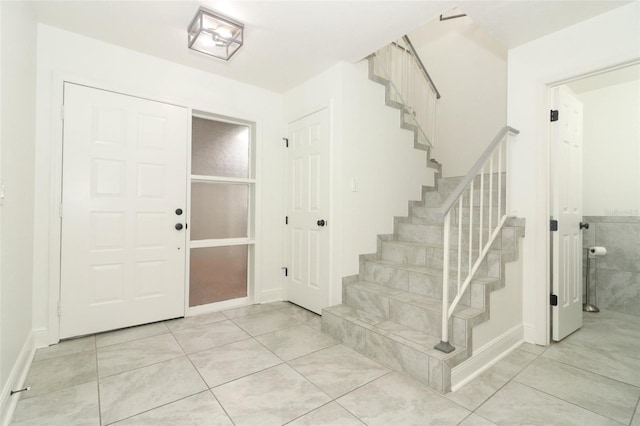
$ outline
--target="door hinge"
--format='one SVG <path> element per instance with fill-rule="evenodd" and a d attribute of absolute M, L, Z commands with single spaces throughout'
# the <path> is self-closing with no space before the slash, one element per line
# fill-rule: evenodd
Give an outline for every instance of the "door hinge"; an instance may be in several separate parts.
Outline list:
<path fill-rule="evenodd" d="M 60 116 L 61 120 L 63 120 L 64 122 L 65 114 L 65 109 L 64 105 L 61 105 L 60 112 Z"/>
<path fill-rule="evenodd" d="M 559 119 L 559 111 L 557 110 L 551 110 L 550 113 L 550 121 L 553 122 L 558 121 Z"/>
<path fill-rule="evenodd" d="M 558 304 L 558 296 L 553 294 L 551 294 L 550 297 L 550 305 L 553 306 L 557 306 Z"/>
<path fill-rule="evenodd" d="M 61 317 L 61 313 L 62 309 L 61 307 L 61 303 L 62 302 L 58 301 L 57 306 L 57 313 L 58 317 Z"/>
<path fill-rule="evenodd" d="M 288 268 L 286 267 L 281 267 L 281 268 L 284 272 L 284 276 L 287 277 L 288 275 Z"/>
<path fill-rule="evenodd" d="M 557 231 L 558 231 L 558 221 L 556 220 L 550 220 L 550 231 L 554 232 Z"/>
<path fill-rule="evenodd" d="M 288 148 L 289 146 L 289 139 L 287 138 L 282 138 L 285 143 L 285 147 Z"/>
<path fill-rule="evenodd" d="M 288 216 L 285 216 L 285 225 L 288 225 Z"/>

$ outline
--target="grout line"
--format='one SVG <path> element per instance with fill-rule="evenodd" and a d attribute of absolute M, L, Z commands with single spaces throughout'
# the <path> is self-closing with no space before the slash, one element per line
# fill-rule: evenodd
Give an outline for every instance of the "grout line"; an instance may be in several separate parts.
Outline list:
<path fill-rule="evenodd" d="M 102 415 L 102 406 L 100 390 L 100 379 L 98 357 L 97 344 L 97 340 L 94 334 L 95 361 L 96 369 L 96 381 L 98 404 L 98 414 L 99 424 L 101 425 L 103 424 Z"/>
<path fill-rule="evenodd" d="M 521 385 L 525 386 L 533 390 L 544 394 L 558 400 L 565 402 L 578 408 L 604 418 L 614 421 L 615 423 L 622 424 L 618 421 L 608 416 L 594 411 L 588 408 L 582 406 L 574 402 L 567 400 L 563 398 L 549 393 L 545 391 L 532 386 L 525 383 L 519 382 L 515 382 Z"/>

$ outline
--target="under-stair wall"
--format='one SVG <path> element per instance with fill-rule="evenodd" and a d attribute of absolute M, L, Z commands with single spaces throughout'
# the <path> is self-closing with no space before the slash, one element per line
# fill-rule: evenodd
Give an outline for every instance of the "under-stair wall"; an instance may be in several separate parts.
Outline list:
<path fill-rule="evenodd" d="M 326 230 L 331 232 L 331 304 L 341 303 L 342 277 L 357 274 L 359 269 L 359 254 L 375 252 L 377 245 L 377 235 L 393 232 L 393 216 L 406 216 L 408 212 L 407 200 L 420 199 L 423 186 L 434 185 L 434 169 L 427 167 L 427 156 L 425 151 L 413 149 L 413 133 L 400 127 L 400 111 L 385 106 L 385 92 L 384 87 L 368 79 L 368 64 L 366 60 L 355 64 L 339 63 L 323 73 L 285 93 L 284 100 L 285 124 L 327 106 L 331 109 L 331 214 L 333 218 Z M 351 187 L 354 179 L 356 188 Z"/>

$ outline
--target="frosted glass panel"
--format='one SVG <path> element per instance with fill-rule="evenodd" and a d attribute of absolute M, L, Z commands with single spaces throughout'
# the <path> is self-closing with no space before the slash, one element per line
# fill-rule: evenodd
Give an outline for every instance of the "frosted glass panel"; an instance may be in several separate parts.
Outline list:
<path fill-rule="evenodd" d="M 247 228 L 249 197 L 249 186 L 241 184 L 209 183 L 198 182 L 191 185 L 191 240 L 234 238 L 244 238 L 248 236 Z"/>
<path fill-rule="evenodd" d="M 247 296 L 247 268 L 248 246 L 243 245 L 238 246 L 203 248 L 191 249 L 190 258 L 190 285 L 189 306 L 196 306 L 210 303 L 239 298 Z"/>
<path fill-rule="evenodd" d="M 224 177 L 249 178 L 249 126 L 227 123 L 193 117 L 192 126 L 192 174 Z"/>

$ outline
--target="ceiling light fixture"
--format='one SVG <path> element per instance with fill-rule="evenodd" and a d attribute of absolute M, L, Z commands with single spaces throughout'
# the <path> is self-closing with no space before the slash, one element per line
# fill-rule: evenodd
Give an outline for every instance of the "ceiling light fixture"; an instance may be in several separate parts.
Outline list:
<path fill-rule="evenodd" d="M 243 44 L 243 39 L 244 25 L 216 12 L 200 7 L 198 11 L 188 27 L 188 48 L 225 60 L 229 60 Z"/>

